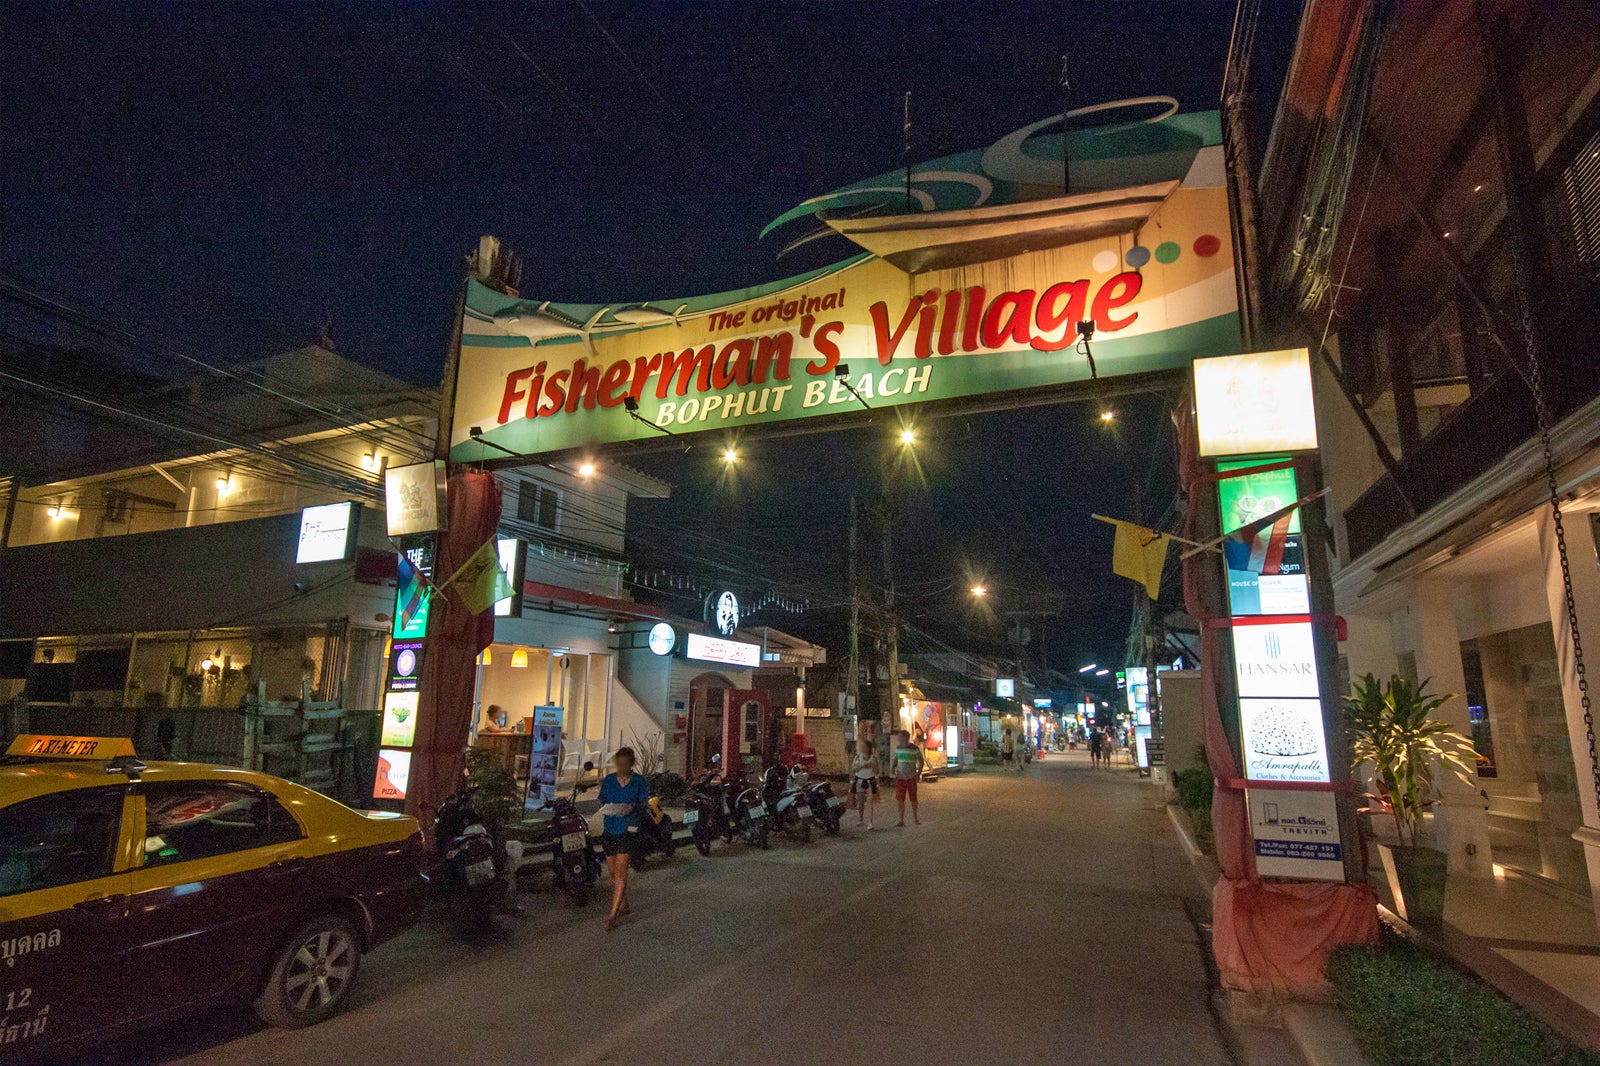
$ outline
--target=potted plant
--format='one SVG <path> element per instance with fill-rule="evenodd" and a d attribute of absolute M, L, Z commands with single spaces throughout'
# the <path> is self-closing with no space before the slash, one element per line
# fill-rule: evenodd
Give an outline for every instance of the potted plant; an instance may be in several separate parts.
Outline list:
<path fill-rule="evenodd" d="M 1426 679 L 1416 686 L 1396 675 L 1385 685 L 1369 673 L 1354 683 L 1353 690 L 1343 701 L 1351 735 L 1353 764 L 1366 768 L 1370 810 L 1388 813 L 1394 821 L 1397 843 L 1377 845 L 1401 917 L 1415 925 L 1436 928 L 1442 924 L 1447 854 L 1420 844 L 1423 811 L 1435 802 L 1438 771 L 1447 770 L 1465 783 L 1471 783 L 1472 759 L 1478 758 L 1468 739 L 1431 715 L 1454 696 L 1428 694 Z"/>

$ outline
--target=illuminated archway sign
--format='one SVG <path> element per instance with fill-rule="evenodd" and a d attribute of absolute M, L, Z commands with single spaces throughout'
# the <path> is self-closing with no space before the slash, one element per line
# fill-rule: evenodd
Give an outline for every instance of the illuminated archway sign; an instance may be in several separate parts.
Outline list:
<path fill-rule="evenodd" d="M 1236 352 L 1241 344 L 1219 121 L 1215 112 L 1181 115 L 1169 112 L 1073 133 L 1073 194 L 1060 195 L 1060 134 L 1040 134 L 1041 122 L 982 150 L 959 153 L 912 168 L 908 198 L 904 172 L 872 178 L 807 202 L 776 220 L 768 230 L 819 220 L 865 249 L 862 255 L 800 276 L 710 296 L 597 303 L 558 303 L 469 283 L 454 396 L 451 459 L 509 466 L 523 456 L 658 436 L 642 419 L 679 434 L 858 412 L 862 398 L 875 408 L 1055 386 L 1089 379 L 1090 363 L 1077 349 L 1080 322 L 1094 322 L 1092 352 L 1099 377 L 1177 369 L 1202 356 Z M 1130 106 L 1168 103 L 1157 97 Z"/>

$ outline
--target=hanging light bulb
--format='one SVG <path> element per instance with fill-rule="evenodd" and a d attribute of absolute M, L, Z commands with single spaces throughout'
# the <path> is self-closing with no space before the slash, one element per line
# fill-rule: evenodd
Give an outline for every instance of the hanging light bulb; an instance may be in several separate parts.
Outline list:
<path fill-rule="evenodd" d="M 481 654 L 481 664 L 487 666 L 492 664 L 492 653 L 491 648 L 485 647 Z"/>
<path fill-rule="evenodd" d="M 528 664 L 528 657 L 525 649 L 519 648 L 513 651 L 511 663 L 512 668 L 527 668 Z"/>

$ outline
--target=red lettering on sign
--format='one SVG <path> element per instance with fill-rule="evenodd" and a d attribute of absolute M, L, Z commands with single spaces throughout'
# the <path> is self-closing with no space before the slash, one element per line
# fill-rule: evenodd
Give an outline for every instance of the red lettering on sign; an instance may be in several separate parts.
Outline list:
<path fill-rule="evenodd" d="M 509 419 L 512 406 L 525 398 L 525 391 L 521 386 L 533 373 L 532 367 L 514 371 L 507 375 L 498 417 L 499 424 L 505 424 Z"/>
<path fill-rule="evenodd" d="M 1055 284 L 1048 288 L 1039 300 L 1036 312 L 1036 324 L 1040 335 L 1030 343 L 1033 348 L 1040 351 L 1058 351 L 1074 343 L 1076 336 L 1075 323 L 1083 318 L 1087 307 L 1089 281 L 1085 279 Z M 1060 339 L 1046 340 L 1045 336 L 1064 326 Z M 1065 306 L 1057 308 L 1063 298 L 1067 298 Z"/>
<path fill-rule="evenodd" d="M 813 360 L 807 363 L 807 372 L 813 375 L 822 375 L 830 372 L 839 364 L 841 353 L 839 347 L 833 338 L 843 331 L 844 323 L 835 321 L 826 323 L 816 330 L 813 342 L 815 349 L 823 356 L 823 360 Z"/>
<path fill-rule="evenodd" d="M 1109 312 L 1127 304 L 1137 297 L 1142 288 L 1142 275 L 1137 272 L 1122 272 L 1112 278 L 1099 290 L 1094 301 L 1093 318 L 1099 330 L 1113 331 L 1122 329 L 1132 324 L 1138 318 L 1138 312 L 1134 312 L 1121 319 L 1113 319 Z"/>
<path fill-rule="evenodd" d="M 922 297 L 916 297 L 910 301 L 901 319 L 898 327 L 891 334 L 888 323 L 888 310 L 886 302 L 880 301 L 872 305 L 869 310 L 873 322 L 877 349 L 877 354 L 880 365 L 889 365 L 900 342 L 920 311 L 923 301 Z"/>
<path fill-rule="evenodd" d="M 617 392 L 628 382 L 632 368 L 628 360 L 624 359 L 612 363 L 606 370 L 600 382 L 598 399 L 602 408 L 610 408 L 620 405 L 625 397 Z"/>
<path fill-rule="evenodd" d="M 1026 345 L 1031 341 L 1030 327 L 1036 293 L 1030 289 L 1017 292 L 1007 292 L 1000 295 L 989 307 L 983 316 L 982 336 L 984 347 L 999 348 L 1004 346 L 1008 337 L 1017 344 Z"/>

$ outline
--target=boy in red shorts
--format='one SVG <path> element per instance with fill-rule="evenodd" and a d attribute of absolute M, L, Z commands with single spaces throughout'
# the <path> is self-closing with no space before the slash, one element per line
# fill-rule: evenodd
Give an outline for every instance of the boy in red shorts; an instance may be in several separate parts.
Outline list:
<path fill-rule="evenodd" d="M 906 799 L 910 798 L 914 823 L 920 825 L 918 810 L 917 785 L 923 765 L 922 750 L 912 743 L 909 731 L 901 730 L 897 736 L 893 771 L 899 816 L 898 827 L 905 827 L 904 819 Z"/>

